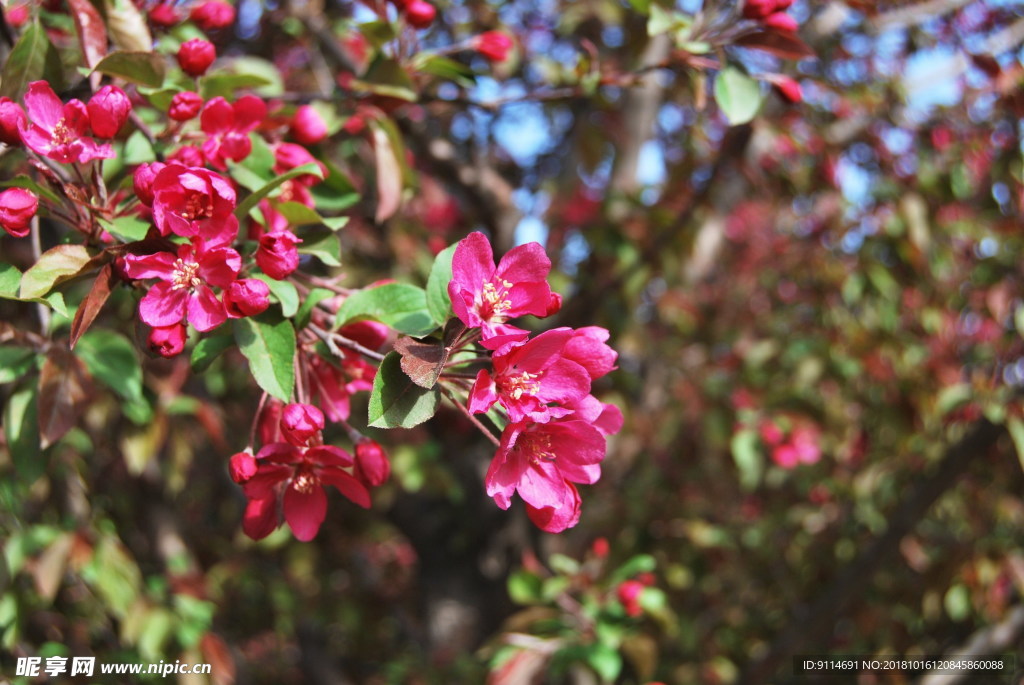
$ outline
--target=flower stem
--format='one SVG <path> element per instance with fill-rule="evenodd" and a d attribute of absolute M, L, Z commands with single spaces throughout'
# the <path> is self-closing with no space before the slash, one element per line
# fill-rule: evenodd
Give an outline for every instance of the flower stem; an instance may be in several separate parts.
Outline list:
<path fill-rule="evenodd" d="M 469 411 L 467 407 L 457 400 L 451 390 L 443 385 L 439 385 L 444 396 L 452 402 L 495 446 L 500 446 L 500 440 L 474 415 Z"/>

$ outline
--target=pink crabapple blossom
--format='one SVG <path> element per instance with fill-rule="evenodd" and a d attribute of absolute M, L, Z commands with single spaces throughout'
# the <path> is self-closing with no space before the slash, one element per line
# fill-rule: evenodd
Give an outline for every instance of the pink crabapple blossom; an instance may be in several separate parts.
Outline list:
<path fill-rule="evenodd" d="M 365 485 L 351 473 L 355 463 L 351 455 L 341 448 L 322 444 L 320 430 L 323 426 L 323 415 L 312 405 L 290 404 L 283 408 L 280 429 L 285 441 L 265 444 L 252 460 L 247 453 L 236 454 L 229 465 L 232 477 L 241 484 L 249 500 L 243 520 L 243 530 L 250 538 L 261 539 L 278 526 L 278 502 L 280 498 L 284 517 L 296 538 L 306 542 L 314 538 L 326 516 L 327 500 L 324 486 L 333 486 L 354 503 L 365 508 L 370 507 L 370 495 Z"/>
<path fill-rule="evenodd" d="M 249 94 L 238 99 L 232 106 L 222 96 L 209 99 L 203 108 L 200 117 L 200 127 L 207 137 L 202 144 L 203 153 L 210 165 L 219 170 L 225 170 L 227 160 L 239 162 L 245 159 L 251 152 L 252 144 L 248 134 L 261 124 L 267 113 L 266 103 L 260 98 Z"/>
<path fill-rule="evenodd" d="M 200 239 L 197 243 L 181 245 L 176 253 L 160 252 L 143 256 L 129 254 L 124 257 L 124 272 L 131 279 L 160 279 L 139 302 L 139 313 L 142 321 L 154 327 L 172 326 L 186 319 L 199 331 L 204 332 L 217 327 L 228 318 L 223 305 L 210 287 L 226 288 L 234 281 L 241 266 L 241 257 L 232 248 L 218 247 L 208 248 Z"/>
<path fill-rule="evenodd" d="M 495 352 L 492 358 L 493 374 L 486 369 L 480 370 L 469 397 L 469 408 L 472 413 L 484 413 L 497 401 L 504 407 L 513 423 L 527 419 L 543 422 L 572 413 L 566 406 L 584 398 L 590 392 L 590 375 L 586 368 L 563 355 L 563 350 L 575 332 L 567 327 L 546 331 L 523 343 L 508 343 Z M 551 406 L 554 402 L 562 406 Z"/>
<path fill-rule="evenodd" d="M 540 424 L 532 423 L 511 423 L 504 430 L 498 450 L 491 463 L 485 478 L 486 490 L 500 508 L 509 509 L 512 495 L 517 492 L 528 506 L 538 510 L 548 509 L 549 527 L 543 527 L 550 532 L 557 532 L 551 528 L 565 529 L 578 521 L 579 498 L 574 483 L 592 484 L 599 479 L 606 447 L 604 435 L 587 421 L 571 419 Z"/>
<path fill-rule="evenodd" d="M 493 350 L 505 342 L 524 340 L 529 333 L 506 323 L 509 319 L 528 314 L 543 316 L 547 314 L 552 301 L 552 295 L 547 279 L 552 264 L 540 244 L 531 243 L 514 248 L 504 255 L 495 268 L 491 244 L 481 232 L 474 232 L 458 243 L 452 262 L 452 278 L 447 288 L 455 315 L 469 328 L 481 328 L 483 345 Z"/>
<path fill-rule="evenodd" d="M 199 237 L 211 244 L 230 244 L 237 235 L 238 222 L 233 213 L 236 202 L 236 194 L 230 182 L 222 176 L 203 168 L 183 166 L 179 164 L 168 164 L 156 174 L 152 182 L 154 222 L 162 235 L 172 234 L 188 238 Z"/>
<path fill-rule="evenodd" d="M 27 126 L 20 131 L 23 142 L 32 151 L 61 163 L 86 163 L 99 159 L 110 159 L 116 155 L 110 144 L 99 144 L 87 135 L 90 127 L 88 108 L 80 100 L 74 99 L 64 105 L 46 81 L 35 81 L 29 84 L 24 100 L 28 118 Z"/>
<path fill-rule="evenodd" d="M 303 242 L 287 229 L 283 229 L 265 234 L 260 237 L 255 259 L 260 268 L 269 276 L 276 280 L 282 280 L 292 273 L 298 267 L 299 259 L 297 244 Z"/>

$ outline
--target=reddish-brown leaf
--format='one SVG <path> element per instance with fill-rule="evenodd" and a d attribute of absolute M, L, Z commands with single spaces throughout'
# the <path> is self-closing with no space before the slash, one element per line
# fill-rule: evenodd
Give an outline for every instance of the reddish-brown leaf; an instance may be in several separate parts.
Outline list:
<path fill-rule="evenodd" d="M 200 648 L 205 662 L 211 664 L 211 675 L 215 685 L 233 685 L 236 677 L 236 668 L 229 649 L 224 640 L 214 633 L 205 633 L 200 642 Z"/>
<path fill-rule="evenodd" d="M 399 353 L 402 371 L 417 385 L 429 389 L 435 385 L 448 360 L 455 342 L 465 330 L 465 326 L 459 319 L 451 319 L 445 326 L 442 341 L 421 342 L 408 336 L 400 336 L 394 344 L 394 349 Z"/>
<path fill-rule="evenodd" d="M 400 363 L 402 371 L 415 383 L 424 388 L 433 388 L 448 358 L 448 352 L 441 341 L 424 343 L 407 336 L 402 336 L 395 341 L 394 348 L 401 357 Z"/>
<path fill-rule="evenodd" d="M 54 345 L 47 354 L 40 371 L 38 415 L 41 445 L 44 449 L 58 440 L 75 424 L 87 405 L 92 395 L 91 380 L 83 362 L 73 355 L 69 349 L 59 345 Z"/>
<path fill-rule="evenodd" d="M 378 125 L 372 125 L 372 135 L 376 166 L 377 192 L 377 208 L 374 220 L 379 223 L 385 221 L 396 213 L 401 204 L 402 184 L 402 167 L 395 150 L 386 132 Z"/>
<path fill-rule="evenodd" d="M 736 40 L 735 44 L 751 49 L 755 49 L 764 51 L 784 59 L 800 59 L 814 56 L 815 52 L 794 34 L 764 30 L 743 35 Z"/>
<path fill-rule="evenodd" d="M 100 271 L 91 289 L 77 310 L 71 326 L 70 341 L 70 347 L 73 349 L 79 338 L 88 330 L 106 301 L 116 280 L 111 263 L 107 263 Z"/>
<path fill-rule="evenodd" d="M 98 62 L 107 54 L 107 46 L 108 42 L 106 29 L 102 18 L 97 9 L 87 0 L 67 0 L 74 21 L 85 63 L 90 69 L 95 67 Z"/>

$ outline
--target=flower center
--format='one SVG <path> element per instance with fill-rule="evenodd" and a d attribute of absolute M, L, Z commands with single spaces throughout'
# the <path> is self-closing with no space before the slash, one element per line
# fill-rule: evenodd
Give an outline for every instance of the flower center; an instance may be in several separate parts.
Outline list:
<path fill-rule="evenodd" d="M 503 394 L 509 395 L 515 400 L 521 399 L 524 394 L 529 395 L 534 395 L 540 388 L 540 383 L 535 380 L 538 376 L 524 371 L 518 374 L 508 374 L 503 376 L 499 381 Z"/>
<path fill-rule="evenodd" d="M 64 118 L 61 118 L 54 127 L 52 135 L 52 140 L 55 145 L 66 145 L 72 142 L 76 137 L 66 124 Z"/>
<path fill-rule="evenodd" d="M 176 290 L 184 288 L 192 288 L 200 286 L 202 282 L 198 275 L 199 265 L 194 261 L 186 262 L 179 257 L 175 262 L 175 267 L 172 279 L 172 290 Z"/>
<path fill-rule="evenodd" d="M 498 286 L 489 281 L 484 283 L 478 307 L 479 316 L 485 321 L 497 324 L 504 323 L 508 318 L 506 314 L 513 304 L 507 297 L 507 291 L 514 285 L 508 281 L 502 280 Z"/>
<path fill-rule="evenodd" d="M 556 456 L 551 450 L 551 440 L 549 435 L 544 435 L 533 433 L 528 433 L 520 437 L 519 444 L 524 451 L 529 455 L 528 460 L 533 464 L 537 464 L 543 461 L 552 462 L 556 460 Z"/>
<path fill-rule="evenodd" d="M 185 209 L 180 215 L 187 220 L 196 220 L 209 217 L 213 215 L 212 199 L 207 195 L 193 193 L 187 198 Z"/>
<path fill-rule="evenodd" d="M 292 482 L 292 486 L 298 493 L 307 494 L 320 484 L 319 479 L 313 471 L 303 470 L 298 473 L 294 478 Z"/>

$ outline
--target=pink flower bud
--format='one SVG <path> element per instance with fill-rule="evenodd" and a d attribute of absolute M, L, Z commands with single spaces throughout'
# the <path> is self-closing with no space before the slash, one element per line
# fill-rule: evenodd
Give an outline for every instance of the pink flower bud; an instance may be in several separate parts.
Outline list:
<path fill-rule="evenodd" d="M 89 100 L 87 107 L 91 127 L 94 134 L 101 138 L 112 138 L 116 135 L 127 119 L 132 109 L 131 102 L 123 90 L 113 85 L 105 85 Z"/>
<path fill-rule="evenodd" d="M 189 17 L 204 31 L 211 31 L 228 27 L 235 21 L 235 9 L 232 5 L 216 0 L 210 0 L 193 8 Z"/>
<path fill-rule="evenodd" d="M 551 292 L 550 294 L 550 298 L 547 310 L 544 315 L 545 317 L 554 315 L 561 309 L 563 301 L 562 297 L 559 293 Z"/>
<path fill-rule="evenodd" d="M 634 580 L 627 580 L 620 584 L 616 590 L 618 598 L 625 608 L 627 615 L 632 616 L 639 616 L 642 612 L 639 602 L 639 598 L 644 589 L 644 585 L 640 581 Z"/>
<path fill-rule="evenodd" d="M 156 176 L 166 165 L 160 162 L 155 162 L 151 163 L 143 163 L 135 169 L 133 176 L 133 189 L 140 202 L 146 206 L 151 207 L 154 199 L 153 188 L 153 183 Z"/>
<path fill-rule="evenodd" d="M 25 24 L 28 20 L 30 16 L 27 2 L 19 5 L 9 6 L 5 11 L 5 20 L 11 27 L 18 28 Z"/>
<path fill-rule="evenodd" d="M 796 33 L 799 28 L 798 22 L 791 16 L 783 12 L 775 12 L 764 19 L 763 23 L 765 27 L 771 28 L 781 32 L 790 33 Z"/>
<path fill-rule="evenodd" d="M 38 198 L 32 191 L 15 187 L 0 192 L 0 225 L 10 235 L 18 238 L 26 236 L 29 232 L 31 218 L 36 214 L 38 206 Z"/>
<path fill-rule="evenodd" d="M 320 409 L 312 405 L 293 403 L 284 407 L 280 423 L 281 434 L 290 443 L 297 446 L 305 446 L 308 440 L 321 432 L 325 424 L 324 416 Z"/>
<path fill-rule="evenodd" d="M 356 473 L 367 485 L 374 487 L 379 486 L 387 480 L 390 475 L 391 468 L 387 454 L 380 444 L 373 440 L 364 437 L 355 444 L 355 451 Z"/>
<path fill-rule="evenodd" d="M 230 458 L 229 465 L 229 471 L 233 481 L 240 484 L 244 483 L 251 479 L 256 473 L 258 469 L 257 461 L 251 451 L 237 453 Z"/>
<path fill-rule="evenodd" d="M 176 25 L 183 20 L 172 3 L 168 2 L 159 4 L 152 8 L 149 12 L 149 20 L 156 26 L 166 28 L 170 28 Z"/>
<path fill-rule="evenodd" d="M 27 127 L 27 117 L 21 106 L 6 97 L 0 97 L 0 142 L 10 146 L 20 146 L 22 143 L 20 135 L 20 130 Z"/>
<path fill-rule="evenodd" d="M 181 44 L 177 56 L 178 63 L 184 72 L 191 76 L 197 77 L 204 74 L 216 58 L 216 50 L 212 43 L 201 39 L 192 39 Z"/>
<path fill-rule="evenodd" d="M 610 544 L 606 537 L 599 537 L 594 540 L 591 547 L 591 550 L 595 557 L 599 559 L 603 559 L 607 558 L 610 552 Z"/>
<path fill-rule="evenodd" d="M 269 398 L 260 414 L 257 424 L 257 431 L 260 443 L 264 445 L 276 442 L 280 442 L 281 438 L 280 427 L 281 418 L 284 406 L 281 401 L 273 398 Z"/>
<path fill-rule="evenodd" d="M 500 31 L 488 31 L 476 37 L 473 41 L 474 48 L 483 56 L 492 62 L 500 63 L 506 60 L 514 45 L 512 38 L 505 33 Z"/>
<path fill-rule="evenodd" d="M 322 141 L 328 134 L 327 124 L 316 109 L 310 105 L 302 105 L 296 111 L 291 123 L 291 132 L 296 141 L 304 145 L 311 145 Z"/>
<path fill-rule="evenodd" d="M 224 292 L 223 299 L 226 313 L 229 318 L 239 318 L 256 315 L 266 310 L 270 303 L 269 298 L 270 290 L 266 283 L 258 279 L 240 279 L 231 283 Z"/>
<path fill-rule="evenodd" d="M 203 99 L 199 94 L 189 91 L 185 91 L 175 94 L 169 107 L 168 114 L 170 118 L 176 121 L 186 121 L 196 117 L 199 113 L 203 105 Z"/>
<path fill-rule="evenodd" d="M 280 230 L 265 234 L 259 239 L 259 246 L 256 253 L 256 262 L 265 273 L 276 280 L 281 280 L 293 272 L 298 267 L 299 257 L 296 245 L 302 241 L 288 230 Z"/>
<path fill-rule="evenodd" d="M 148 341 L 149 348 L 154 353 L 166 358 L 171 358 L 181 353 L 184 349 L 187 336 L 187 330 L 184 324 L 180 323 L 165 327 L 156 327 L 151 330 Z"/>
<path fill-rule="evenodd" d="M 436 17 L 436 8 L 432 5 L 424 0 L 412 0 L 406 4 L 405 9 L 406 18 L 409 24 L 418 29 L 424 29 L 429 27 L 433 22 Z"/>
<path fill-rule="evenodd" d="M 782 98 L 793 104 L 799 104 L 802 100 L 802 90 L 800 85 L 797 81 L 790 77 L 782 75 L 774 81 L 774 85 Z"/>
<path fill-rule="evenodd" d="M 771 420 L 763 420 L 759 426 L 759 432 L 762 439 L 766 444 L 774 446 L 779 444 L 784 440 L 784 435 L 781 429 Z"/>

